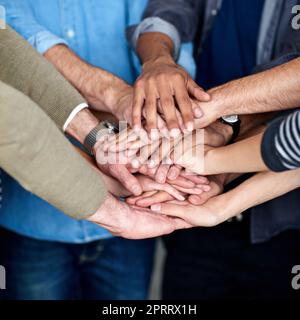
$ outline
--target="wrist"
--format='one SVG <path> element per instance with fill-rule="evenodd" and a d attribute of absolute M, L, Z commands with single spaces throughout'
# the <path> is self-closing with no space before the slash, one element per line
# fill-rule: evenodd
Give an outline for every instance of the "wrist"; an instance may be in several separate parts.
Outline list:
<path fill-rule="evenodd" d="M 108 222 L 109 220 L 111 215 L 116 211 L 115 208 L 117 208 L 117 201 L 109 192 L 106 197 L 102 203 L 97 211 L 87 219 L 88 221 L 96 223 L 101 225 L 105 225 L 107 220 Z"/>
<path fill-rule="evenodd" d="M 218 118 L 225 116 L 233 115 L 238 113 L 238 108 L 244 104 L 244 100 L 246 99 L 244 90 L 242 90 L 243 85 L 239 80 L 235 80 L 214 88 L 208 91 L 211 97 L 211 107 Z"/>
<path fill-rule="evenodd" d="M 96 127 L 99 123 L 99 121 L 88 109 L 84 109 L 79 112 L 76 115 L 67 127 L 66 129 L 66 133 L 67 133 L 78 141 L 83 144 L 86 137 L 92 129 Z"/>
<path fill-rule="evenodd" d="M 215 148 L 211 149 L 206 152 L 204 164 L 204 169 L 205 175 L 213 175 L 221 173 L 225 173 L 222 169 L 221 167 L 223 162 L 222 159 L 219 154 L 219 149 L 221 148 Z"/>
<path fill-rule="evenodd" d="M 173 55 L 172 56 L 173 50 L 173 40 L 166 35 L 162 33 L 156 32 L 147 32 L 140 35 L 137 44 L 137 52 L 139 57 L 142 62 L 143 66 L 149 62 L 154 62 L 161 59 L 166 60 L 169 62 L 174 62 Z"/>
<path fill-rule="evenodd" d="M 233 190 L 228 192 L 224 193 L 217 197 L 219 198 L 218 204 L 220 209 L 219 211 L 222 212 L 222 220 L 225 221 L 240 214 L 240 213 L 244 211 L 244 210 L 241 204 L 241 199 L 237 196 L 236 195 L 234 191 Z"/>
<path fill-rule="evenodd" d="M 216 120 L 218 121 L 213 122 L 210 126 L 218 133 L 220 137 L 220 141 L 219 146 L 224 146 L 228 144 L 231 139 L 233 135 L 233 128 L 230 126 L 221 122 L 222 121 Z"/>
<path fill-rule="evenodd" d="M 173 58 L 170 52 L 165 52 L 145 60 L 142 66 L 143 72 L 150 70 L 154 67 L 156 67 L 162 65 L 176 66 L 176 63 Z"/>

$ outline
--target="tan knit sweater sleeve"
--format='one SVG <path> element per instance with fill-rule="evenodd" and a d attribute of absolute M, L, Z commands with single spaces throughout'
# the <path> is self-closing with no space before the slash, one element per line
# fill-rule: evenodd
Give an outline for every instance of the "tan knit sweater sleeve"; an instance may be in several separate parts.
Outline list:
<path fill-rule="evenodd" d="M 98 172 L 93 168 L 78 154 L 70 143 L 58 129 L 50 118 L 31 100 L 22 93 L 0 81 L 0 167 L 13 177 L 26 189 L 40 197 L 70 216 L 78 219 L 82 219 L 94 214 L 104 200 L 107 194 L 105 186 Z"/>
<path fill-rule="evenodd" d="M 55 67 L 36 51 L 33 47 L 11 28 L 7 25 L 7 29 L 0 30 L 0 80 L 22 92 L 29 97 L 47 113 L 57 125 L 61 129 L 74 108 L 85 101 L 75 88 L 55 69 Z"/>

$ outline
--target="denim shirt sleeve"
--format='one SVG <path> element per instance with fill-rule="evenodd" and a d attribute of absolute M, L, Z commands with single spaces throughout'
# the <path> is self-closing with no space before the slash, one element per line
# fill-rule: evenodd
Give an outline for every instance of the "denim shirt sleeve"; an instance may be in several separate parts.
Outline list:
<path fill-rule="evenodd" d="M 54 46 L 58 44 L 63 44 L 68 45 L 66 41 L 62 38 L 58 37 L 50 32 L 36 21 L 30 10 L 26 1 L 18 0 L 10 1 L 12 0 L 0 0 L 0 4 L 6 9 L 6 22 L 14 29 L 26 39 L 33 47 L 35 47 L 40 54 L 44 54 L 47 50 Z"/>

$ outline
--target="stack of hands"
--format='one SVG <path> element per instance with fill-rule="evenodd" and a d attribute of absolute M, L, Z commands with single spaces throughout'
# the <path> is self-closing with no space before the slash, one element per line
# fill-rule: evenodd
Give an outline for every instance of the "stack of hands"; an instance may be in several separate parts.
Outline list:
<path fill-rule="evenodd" d="M 261 158 L 260 149 L 261 141 L 265 128 L 265 121 L 272 118 L 271 113 L 248 114 L 260 111 L 260 103 L 250 113 L 245 107 L 244 80 L 239 80 L 211 89 L 207 93 L 194 82 L 185 70 L 171 60 L 165 61 L 154 60 L 143 64 L 143 72 L 133 88 L 116 78 L 112 98 L 106 104 L 100 99 L 96 99 L 98 90 L 93 86 L 93 94 L 85 96 L 90 105 L 97 110 L 101 110 L 103 103 L 110 106 L 105 111 L 113 114 L 116 119 L 126 122 L 119 134 L 102 137 L 94 146 L 93 152 L 110 194 L 97 213 L 88 219 L 106 228 L 115 235 L 134 239 L 154 237 L 170 233 L 176 230 L 198 226 L 205 227 L 215 226 L 237 215 L 254 206 L 279 196 L 299 187 L 299 173 L 289 172 L 277 173 L 269 172 Z M 231 126 L 218 120 L 221 116 L 240 113 L 242 124 L 237 143 L 228 145 L 233 136 L 233 130 Z M 223 193 L 224 186 L 245 172 L 256 172 L 256 174 L 228 192 Z M 124 202 L 118 201 L 118 197 L 127 198 Z"/>
<path fill-rule="evenodd" d="M 204 129 L 194 129 L 201 126 L 202 112 L 198 105 L 200 100 L 209 101 L 210 97 L 189 78 L 191 99 L 188 94 L 180 100 L 181 104 L 175 107 L 175 96 L 171 104 L 167 100 L 157 99 L 152 103 L 138 97 L 140 90 L 135 90 L 135 98 L 130 93 L 124 95 L 123 102 L 124 108 L 119 106 L 117 115 L 119 119 L 125 119 L 125 123 L 119 134 L 102 137 L 94 147 L 96 161 L 102 172 L 117 179 L 122 184 L 107 182 L 110 192 L 117 197 L 125 197 L 129 209 L 139 213 L 139 218 L 146 214 L 156 219 L 162 219 L 159 224 L 155 223 L 155 230 L 151 228 L 147 217 L 145 234 L 140 225 L 135 220 L 137 235 L 132 235 L 134 226 L 131 226 L 128 234 L 109 229 L 115 234 L 135 238 L 153 236 L 169 233 L 177 229 L 198 226 L 213 226 L 227 219 L 225 215 L 221 217 L 217 216 L 218 210 L 214 212 L 213 207 L 218 195 L 222 193 L 226 177 L 224 174 L 205 176 L 204 156 L 211 148 L 223 145 L 230 139 L 231 129 L 223 128 L 219 122 Z M 201 215 L 195 213 L 195 209 L 199 210 L 200 206 L 202 211 Z M 128 107 L 130 101 L 134 101 L 133 108 Z M 168 105 L 168 110 L 162 107 Z"/>

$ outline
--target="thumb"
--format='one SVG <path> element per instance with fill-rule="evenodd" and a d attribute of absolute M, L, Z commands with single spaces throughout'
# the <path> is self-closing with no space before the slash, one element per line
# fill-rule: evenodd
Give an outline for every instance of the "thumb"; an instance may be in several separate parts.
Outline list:
<path fill-rule="evenodd" d="M 117 164 L 113 164 L 115 165 L 109 165 L 109 170 L 111 175 L 115 178 L 128 190 L 133 193 L 133 195 L 137 196 L 141 194 L 142 192 L 142 188 L 139 182 L 136 177 L 129 172 L 125 165 Z"/>
<path fill-rule="evenodd" d="M 200 103 L 198 102 L 196 107 L 200 109 L 202 113 L 201 117 L 196 117 L 194 120 L 196 130 L 197 129 L 204 128 L 211 124 L 211 123 L 215 121 L 219 118 L 219 114 L 217 112 L 213 107 L 210 102 L 204 102 Z M 194 108 L 192 108 L 195 110 L 198 110 Z"/>
<path fill-rule="evenodd" d="M 190 95 L 200 101 L 202 101 L 206 102 L 210 100 L 210 95 L 206 92 L 199 86 L 198 86 L 196 82 L 191 79 L 190 78 L 187 84 L 187 88 Z"/>

